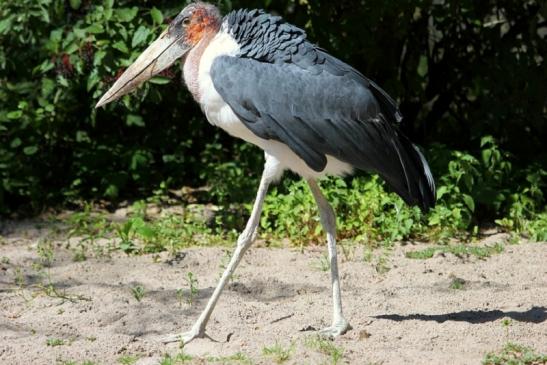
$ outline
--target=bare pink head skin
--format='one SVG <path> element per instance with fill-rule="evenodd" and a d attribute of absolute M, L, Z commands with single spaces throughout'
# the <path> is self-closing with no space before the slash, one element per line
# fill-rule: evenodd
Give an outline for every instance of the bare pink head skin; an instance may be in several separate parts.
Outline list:
<path fill-rule="evenodd" d="M 217 8 L 213 5 L 201 2 L 196 2 L 185 7 L 179 15 L 173 20 L 169 26 L 137 59 L 120 77 L 114 84 L 103 96 L 97 104 L 96 108 L 106 105 L 133 91 L 145 82 L 169 67 L 179 59 L 190 62 L 189 69 L 196 70 L 201 55 L 207 44 L 218 31 L 221 23 L 221 16 Z M 186 78 L 189 87 L 195 98 L 197 90 L 193 90 L 192 76 Z M 187 57 L 188 53 L 195 49 L 191 55 Z"/>

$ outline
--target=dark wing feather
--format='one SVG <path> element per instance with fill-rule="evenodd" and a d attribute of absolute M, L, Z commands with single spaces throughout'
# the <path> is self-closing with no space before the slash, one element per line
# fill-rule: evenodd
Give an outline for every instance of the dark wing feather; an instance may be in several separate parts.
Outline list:
<path fill-rule="evenodd" d="M 418 150 L 384 115 L 383 110 L 391 100 L 387 94 L 357 73 L 339 72 L 311 72 L 294 64 L 263 63 L 253 59 L 223 56 L 216 59 L 212 65 L 211 74 L 215 88 L 248 128 L 259 137 L 283 142 L 300 157 L 315 171 L 322 171 L 327 164 L 326 155 L 330 155 L 361 169 L 375 172 L 381 175 L 396 192 L 409 204 L 419 205 L 425 211 L 434 205 L 434 183 L 426 161 Z M 385 102 L 378 102 L 378 94 L 387 96 Z M 398 119 L 393 113 L 389 119 Z"/>

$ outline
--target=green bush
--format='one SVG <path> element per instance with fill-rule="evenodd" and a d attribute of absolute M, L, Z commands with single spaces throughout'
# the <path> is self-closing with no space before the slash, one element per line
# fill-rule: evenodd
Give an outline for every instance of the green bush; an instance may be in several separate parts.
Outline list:
<path fill-rule="evenodd" d="M 386 193 L 382 182 L 375 177 L 360 176 L 354 180 L 332 178 L 325 183 L 327 194 L 340 214 L 339 228 L 343 237 L 356 236 L 363 240 L 396 240 L 428 234 L 440 238 L 495 220 L 503 227 L 544 238 L 545 213 L 547 113 L 545 108 L 547 77 L 545 70 L 547 6 L 541 2 L 487 1 L 436 2 L 416 0 L 389 2 L 378 0 L 333 2 L 281 0 L 228 1 L 217 1 L 224 12 L 239 7 L 259 7 L 278 13 L 307 30 L 311 39 L 374 79 L 399 99 L 404 118 L 401 128 L 415 140 L 429 147 L 428 156 L 438 183 L 439 206 L 426 218 L 415 209 L 407 208 L 395 195 Z M 177 66 L 150 81 L 137 93 L 98 111 L 92 107 L 121 71 L 130 64 L 180 10 L 182 2 L 173 0 L 144 1 L 130 0 L 3 0 L 0 4 L 0 214 L 40 212 L 44 207 L 77 204 L 89 199 L 112 202 L 149 196 L 160 187 L 164 192 L 185 185 L 210 187 L 207 199 L 217 204 L 248 203 L 253 198 L 263 158 L 258 148 L 239 142 L 209 125 L 181 83 Z M 312 199 L 303 183 L 286 182 L 269 196 L 263 224 L 270 232 L 290 231 L 293 237 L 318 236 L 320 230 Z M 307 222 L 298 228 L 289 222 L 299 220 Z"/>

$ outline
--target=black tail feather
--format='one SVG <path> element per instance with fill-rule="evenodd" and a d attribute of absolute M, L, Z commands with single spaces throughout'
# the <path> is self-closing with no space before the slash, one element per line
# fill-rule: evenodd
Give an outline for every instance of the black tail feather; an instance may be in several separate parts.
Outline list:
<path fill-rule="evenodd" d="M 399 160 L 400 168 L 395 171 L 391 171 L 390 175 L 384 174 L 380 174 L 394 190 L 408 205 L 418 205 L 424 213 L 435 206 L 436 194 L 435 183 L 429 166 L 425 158 L 418 148 L 405 137 L 396 132 L 392 144 Z"/>

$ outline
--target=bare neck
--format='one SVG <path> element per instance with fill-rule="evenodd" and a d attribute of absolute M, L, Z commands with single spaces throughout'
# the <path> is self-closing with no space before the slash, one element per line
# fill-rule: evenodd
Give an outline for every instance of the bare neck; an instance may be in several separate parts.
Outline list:
<path fill-rule="evenodd" d="M 211 41 L 214 37 L 215 33 L 213 32 L 207 32 L 200 41 L 197 46 L 192 49 L 188 54 L 184 62 L 183 66 L 183 70 L 184 80 L 189 90 L 193 96 L 198 103 L 200 99 L 199 80 L 198 82 L 199 74 L 199 67 L 201 58 L 205 50 Z"/>

